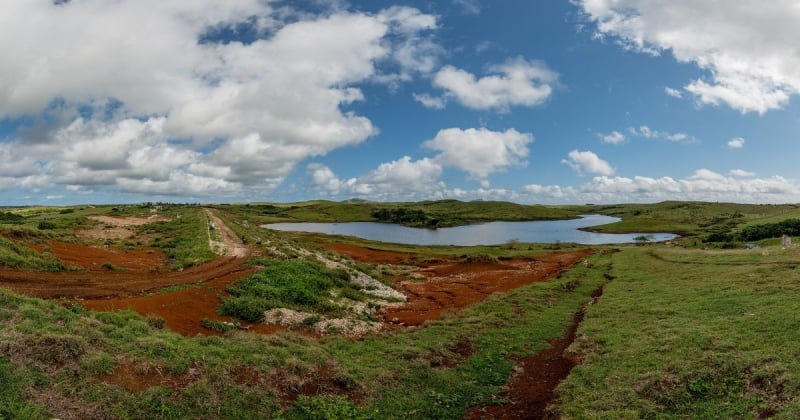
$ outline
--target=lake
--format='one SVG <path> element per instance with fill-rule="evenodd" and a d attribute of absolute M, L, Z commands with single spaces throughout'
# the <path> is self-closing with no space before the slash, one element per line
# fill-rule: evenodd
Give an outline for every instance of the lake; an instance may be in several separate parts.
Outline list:
<path fill-rule="evenodd" d="M 511 241 L 543 243 L 552 243 L 567 242 L 590 245 L 632 243 L 637 236 L 646 236 L 650 242 L 668 241 L 678 236 L 670 233 L 644 233 L 612 234 L 588 232 L 577 229 L 617 222 L 622 219 L 601 215 L 584 215 L 577 219 L 549 221 L 493 222 L 471 225 L 435 229 L 413 228 L 395 224 L 371 222 L 325 223 L 282 223 L 268 224 L 261 226 L 274 230 L 319 233 L 352 236 L 375 241 L 417 245 L 455 245 L 464 246 L 505 244 Z"/>

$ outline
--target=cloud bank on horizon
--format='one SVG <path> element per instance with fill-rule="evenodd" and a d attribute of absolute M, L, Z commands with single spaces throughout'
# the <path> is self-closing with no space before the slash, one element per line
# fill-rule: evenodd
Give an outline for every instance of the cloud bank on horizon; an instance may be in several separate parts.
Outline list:
<path fill-rule="evenodd" d="M 106 0 L 0 0 L 0 139 L 0 200 L 6 204 L 144 201 L 285 201 L 324 197 L 336 199 L 411 200 L 449 198 L 555 203 L 653 201 L 669 199 L 756 202 L 800 202 L 800 172 L 786 157 L 797 151 L 798 108 L 791 101 L 800 94 L 799 9 L 792 0 L 740 1 L 734 9 L 710 0 L 575 0 L 561 4 L 499 5 L 489 1 L 457 0 L 422 7 L 413 2 L 290 2 L 274 0 L 191 1 Z M 515 26 L 508 19 L 535 19 L 543 20 Z"/>

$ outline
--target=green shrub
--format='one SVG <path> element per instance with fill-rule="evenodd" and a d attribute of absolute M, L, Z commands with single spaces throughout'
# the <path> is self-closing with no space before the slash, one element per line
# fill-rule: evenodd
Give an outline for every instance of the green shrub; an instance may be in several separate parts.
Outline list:
<path fill-rule="evenodd" d="M 223 301 L 219 309 L 220 313 L 231 316 L 247 321 L 255 323 L 263 322 L 264 318 L 264 312 L 269 309 L 269 305 L 266 300 L 255 297 L 245 296 L 227 298 Z"/>
<path fill-rule="evenodd" d="M 463 257 L 464 262 L 469 263 L 499 263 L 497 257 L 487 254 L 474 254 L 470 255 L 467 255 Z"/>
<path fill-rule="evenodd" d="M 0 212 L 0 223 L 15 224 L 24 222 L 25 218 L 22 216 L 9 212 Z"/>
<path fill-rule="evenodd" d="M 39 230 L 49 230 L 56 229 L 56 225 L 52 222 L 47 220 L 39 221 L 38 226 L 37 226 Z"/>
<path fill-rule="evenodd" d="M 312 326 L 319 322 L 322 318 L 318 315 L 313 315 L 303 319 L 302 324 L 305 326 Z"/>
<path fill-rule="evenodd" d="M 201 322 L 201 326 L 207 329 L 218 332 L 223 333 L 240 329 L 238 325 L 230 322 L 211 320 L 207 319 L 203 319 Z"/>
<path fill-rule="evenodd" d="M 340 269 L 328 269 L 320 264 L 307 261 L 275 261 L 274 260 L 251 260 L 250 265 L 264 266 L 261 271 L 237 282 L 226 290 L 233 296 L 224 300 L 220 308 L 220 313 L 252 322 L 263 322 L 263 312 L 270 309 L 280 307 L 307 311 L 328 313 L 340 309 L 337 305 L 331 302 L 329 297 L 332 290 L 339 290 L 340 295 L 356 300 L 363 300 L 363 294 L 353 289 L 348 271 Z"/>
<path fill-rule="evenodd" d="M 146 321 L 149 326 L 154 329 L 164 329 L 165 325 L 165 319 L 159 316 L 158 316 L 151 315 L 146 317 Z"/>

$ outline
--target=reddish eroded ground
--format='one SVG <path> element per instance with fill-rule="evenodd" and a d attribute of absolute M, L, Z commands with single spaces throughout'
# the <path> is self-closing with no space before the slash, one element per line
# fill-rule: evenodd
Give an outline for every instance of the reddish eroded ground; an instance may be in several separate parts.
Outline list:
<path fill-rule="evenodd" d="M 243 277 L 249 269 L 244 266 L 245 259 L 240 258 L 222 257 L 208 263 L 181 271 L 171 271 L 167 268 L 158 267 L 148 270 L 106 270 L 47 272 L 34 272 L 0 268 L 0 287 L 5 287 L 26 295 L 42 298 L 100 298 L 136 296 L 146 292 L 154 291 L 169 286 L 200 283 L 235 274 Z"/>
<path fill-rule="evenodd" d="M 101 311 L 132 310 L 144 316 L 156 316 L 164 319 L 166 327 L 173 331 L 186 336 L 205 335 L 221 335 L 223 334 L 201 327 L 201 320 L 206 319 L 218 321 L 236 322 L 236 319 L 218 314 L 217 309 L 220 304 L 220 296 L 227 296 L 225 288 L 240 278 L 251 273 L 256 270 L 243 270 L 219 277 L 198 285 L 194 285 L 184 289 L 168 292 L 136 297 L 83 300 L 76 302 L 89 309 Z M 285 329 L 279 325 L 251 324 L 240 322 L 244 327 L 250 331 L 266 334 L 270 334 Z"/>
<path fill-rule="evenodd" d="M 117 268 L 140 270 L 147 270 L 162 266 L 167 262 L 165 255 L 160 250 L 153 248 L 143 248 L 131 250 L 107 247 L 100 247 L 60 242 L 51 242 L 46 247 L 40 246 L 31 246 L 41 253 L 47 250 L 60 259 L 66 267 L 79 267 L 86 270 L 107 270 L 102 266 L 107 262 Z"/>
<path fill-rule="evenodd" d="M 415 254 L 381 250 L 379 250 L 352 245 L 339 243 L 327 243 L 320 246 L 326 249 L 340 255 L 346 256 L 359 262 L 389 264 L 398 265 L 411 263 L 416 256 Z"/>
<path fill-rule="evenodd" d="M 534 259 L 517 259 L 495 263 L 480 263 L 458 262 L 432 266 L 418 272 L 426 276 L 426 280 L 422 282 L 402 282 L 399 289 L 408 296 L 408 301 L 403 305 L 385 308 L 384 319 L 389 323 L 400 325 L 419 325 L 428 320 L 439 319 L 444 311 L 452 309 L 458 310 L 481 301 L 491 294 L 497 292 L 506 292 L 531 283 L 549 280 L 591 254 L 594 250 L 589 249 L 578 251 L 553 253 Z"/>
<path fill-rule="evenodd" d="M 189 368 L 185 374 L 179 375 L 172 375 L 165 369 L 152 366 L 140 365 L 129 362 L 117 363 L 111 375 L 99 375 L 98 379 L 103 382 L 115 385 L 129 392 L 134 393 L 141 392 L 151 387 L 156 386 L 173 389 L 182 388 L 198 379 L 198 371 L 194 368 Z"/>

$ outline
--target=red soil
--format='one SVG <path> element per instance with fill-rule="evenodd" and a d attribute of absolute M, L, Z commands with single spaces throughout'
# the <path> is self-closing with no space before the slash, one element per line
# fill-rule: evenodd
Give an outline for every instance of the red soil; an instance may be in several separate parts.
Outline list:
<path fill-rule="evenodd" d="M 419 271 L 428 278 L 423 282 L 402 282 L 400 288 L 409 298 L 407 302 L 400 306 L 386 308 L 384 314 L 386 322 L 398 325 L 419 325 L 428 320 L 439 319 L 446 310 L 458 310 L 481 301 L 491 294 L 497 292 L 505 292 L 535 282 L 546 281 L 556 276 L 590 254 L 592 250 L 553 253 L 536 259 L 518 259 L 497 263 L 467 263 L 461 262 L 438 265 Z"/>
<path fill-rule="evenodd" d="M 328 243 L 321 246 L 338 254 L 346 256 L 350 258 L 361 262 L 370 263 L 393 264 L 397 265 L 404 264 L 410 264 L 413 260 L 416 254 L 389 251 L 379 250 L 361 247 L 353 245 L 337 243 Z"/>
<path fill-rule="evenodd" d="M 0 287 L 6 287 L 21 293 L 42 298 L 67 298 L 91 309 L 109 311 L 131 309 L 145 316 L 153 315 L 164 318 L 166 326 L 176 332 L 189 336 L 198 334 L 215 335 L 221 334 L 202 327 L 200 323 L 203 318 L 221 321 L 235 321 L 231 318 L 218 315 L 216 310 L 220 303 L 219 296 L 226 294 L 225 288 L 238 279 L 250 274 L 253 270 L 244 266 L 245 258 L 220 258 L 200 266 L 177 272 L 163 266 L 167 261 L 162 251 L 147 248 L 131 250 L 95 247 L 68 243 L 53 242 L 44 247 L 36 247 L 40 252 L 47 250 L 55 255 L 68 267 L 80 267 L 82 271 L 71 271 L 52 273 L 31 272 L 0 268 Z M 244 325 L 251 331 L 269 334 L 285 328 L 273 325 Z M 185 289 L 167 293 L 142 295 L 162 288 L 177 285 L 191 285 Z M 112 264 L 113 268 L 103 267 L 104 263 Z"/>
<path fill-rule="evenodd" d="M 70 267 L 76 266 L 86 270 L 107 270 L 102 267 L 104 263 L 108 263 L 118 268 L 145 270 L 161 266 L 167 262 L 164 253 L 154 248 L 146 248 L 131 250 L 127 250 L 116 248 L 103 248 L 76 244 L 57 242 L 50 242 L 47 247 L 33 246 L 38 252 L 43 252 L 47 249 L 60 259 L 65 266 Z"/>
<path fill-rule="evenodd" d="M 198 379 L 198 373 L 196 369 L 191 368 L 184 374 L 176 376 L 171 374 L 162 368 L 139 365 L 129 362 L 116 364 L 112 375 L 99 375 L 98 379 L 103 382 L 115 385 L 129 392 L 134 393 L 142 392 L 151 387 L 157 386 L 166 388 L 177 389 L 184 387 Z"/>
<path fill-rule="evenodd" d="M 199 285 L 176 291 L 149 295 L 123 298 L 99 299 L 82 300 L 78 303 L 89 309 L 101 311 L 110 311 L 130 309 L 144 316 L 155 316 L 164 318 L 166 327 L 173 331 L 186 336 L 205 335 L 221 335 L 223 334 L 201 327 L 201 320 L 206 319 L 220 321 L 237 322 L 234 318 L 218 314 L 216 310 L 220 304 L 219 296 L 226 296 L 225 288 L 238 279 L 255 271 L 253 270 L 243 270 L 224 275 Z M 269 334 L 285 329 L 279 325 L 251 324 L 240 322 L 247 330 L 265 334 Z"/>
<path fill-rule="evenodd" d="M 43 298 L 99 298 L 135 296 L 169 286 L 200 283 L 237 273 L 241 276 L 245 275 L 248 269 L 244 266 L 245 258 L 216 258 L 208 263 L 178 272 L 159 267 L 148 270 L 109 270 L 71 271 L 50 273 L 25 271 L 10 269 L 0 269 L 0 287 L 5 287 L 27 295 Z M 122 261 L 120 266 L 124 267 L 134 263 Z M 97 262 L 102 266 L 102 259 Z"/>
<path fill-rule="evenodd" d="M 163 267 L 166 258 L 158 251 L 144 249 L 132 251 L 53 243 L 48 248 L 67 265 L 83 267 L 86 271 L 45 273 L 0 269 L 0 285 L 25 294 L 45 298 L 70 298 L 91 309 L 102 310 L 118 310 L 131 309 L 143 315 L 164 317 L 167 328 L 185 335 L 217 334 L 200 326 L 201 319 L 232 321 L 215 313 L 226 287 L 236 280 L 251 273 L 252 269 L 244 266 L 244 258 L 222 257 L 206 264 L 179 272 L 170 271 Z M 551 279 L 592 253 L 592 249 L 554 253 L 533 259 L 517 259 L 495 263 L 444 262 L 433 265 L 414 264 L 414 254 L 375 250 L 340 244 L 327 244 L 326 248 L 359 261 L 372 263 L 416 265 L 426 280 L 422 282 L 401 281 L 399 288 L 410 298 L 405 304 L 385 309 L 384 320 L 396 326 L 421 324 L 427 320 L 439 319 L 446 310 L 458 310 L 480 301 L 495 292 L 505 292 L 531 283 Z M 582 311 L 575 314 L 572 326 L 564 337 L 553 340 L 550 348 L 530 357 L 511 357 L 518 365 L 518 372 L 507 390 L 507 405 L 473 408 L 466 414 L 470 418 L 541 418 L 557 384 L 568 374 L 574 363 L 563 355 L 565 349 L 574 339 L 577 326 L 582 318 Z M 300 396 L 330 393 L 347 396 L 356 402 L 363 397 L 363 390 L 338 376 L 331 367 L 318 367 L 308 377 L 283 379 L 245 371 L 235 374 L 237 381 L 270 385 L 292 382 L 286 389 L 277 389 L 276 393 L 285 405 Z M 135 393 L 155 385 L 175 388 L 195 381 L 200 373 L 192 369 L 177 377 L 162 373 L 156 368 L 143 368 L 130 363 L 119 363 L 114 374 L 100 379 Z M 192 285 L 182 290 L 145 296 L 141 294 L 174 285 Z M 470 342 L 465 341 L 452 351 L 466 359 L 473 351 Z M 252 325 L 250 331 L 269 333 L 282 329 L 278 326 Z M 102 267 L 104 261 L 123 269 L 109 270 Z M 431 363 L 448 367 L 433 356 Z"/>

